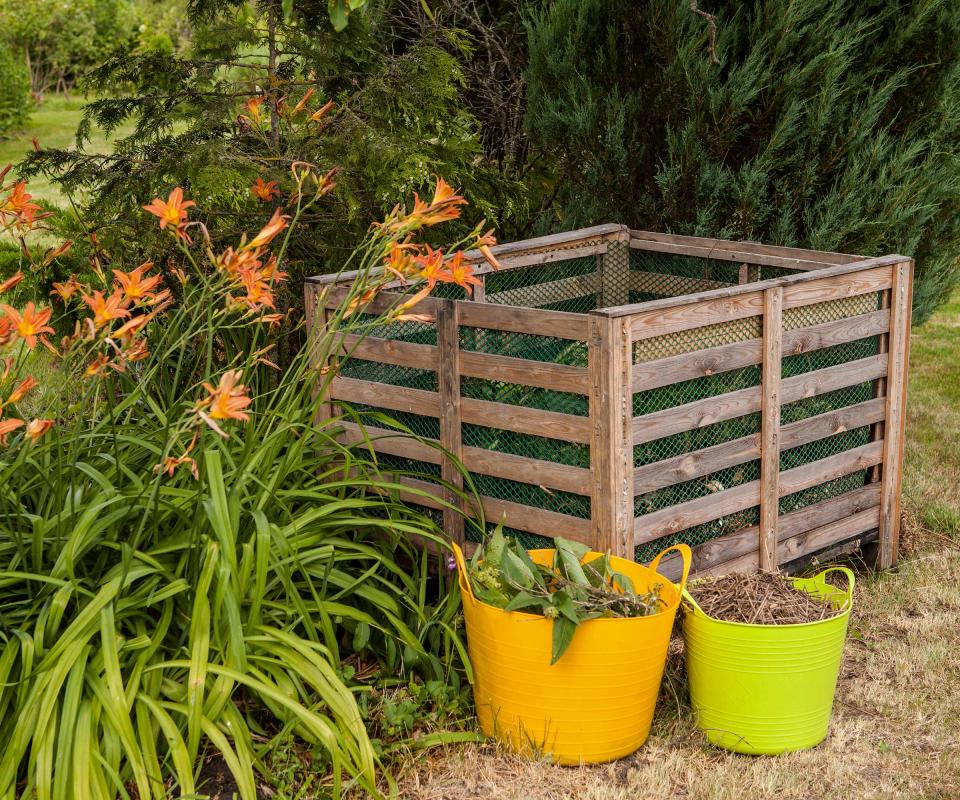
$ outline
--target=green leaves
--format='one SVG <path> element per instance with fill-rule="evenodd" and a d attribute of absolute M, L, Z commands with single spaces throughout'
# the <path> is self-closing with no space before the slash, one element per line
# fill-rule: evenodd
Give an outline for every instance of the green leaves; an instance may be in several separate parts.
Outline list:
<path fill-rule="evenodd" d="M 557 537 L 551 566 L 537 565 L 516 539 L 506 539 L 499 525 L 485 544 L 476 551 L 468 568 L 472 591 L 478 600 L 510 612 L 523 612 L 539 614 L 552 621 L 552 637 L 551 664 L 555 664 L 570 646 L 577 628 L 584 621 L 599 617 L 620 617 L 643 616 L 656 613 L 663 607 L 657 587 L 647 595 L 637 596 L 628 577 L 612 570 L 609 553 L 584 561 L 590 551 L 586 545 Z"/>

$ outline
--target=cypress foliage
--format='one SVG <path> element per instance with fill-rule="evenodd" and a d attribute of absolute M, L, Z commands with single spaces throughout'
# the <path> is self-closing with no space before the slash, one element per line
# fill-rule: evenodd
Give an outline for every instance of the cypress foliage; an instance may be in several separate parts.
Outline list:
<path fill-rule="evenodd" d="M 873 255 L 896 251 L 917 259 L 916 317 L 923 320 L 959 281 L 960 226 L 960 5 L 952 0 L 923 2 L 824 0 L 758 0 L 752 3 L 674 0 L 556 0 L 533 11 L 527 19 L 529 46 L 527 127 L 533 146 L 552 158 L 555 168 L 541 229 L 615 221 L 650 229 Z"/>

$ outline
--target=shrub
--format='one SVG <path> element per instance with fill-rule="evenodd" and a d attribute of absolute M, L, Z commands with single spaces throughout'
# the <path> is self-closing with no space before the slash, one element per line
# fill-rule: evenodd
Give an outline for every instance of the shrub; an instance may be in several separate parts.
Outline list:
<path fill-rule="evenodd" d="M 0 40 L 0 134 L 19 127 L 26 122 L 30 109 L 29 92 L 30 88 L 29 75 L 25 64 L 11 46 Z"/>
<path fill-rule="evenodd" d="M 342 341 L 339 335 L 410 315 L 437 280 L 468 282 L 470 276 L 454 250 L 491 243 L 478 229 L 440 255 L 417 244 L 423 229 L 458 216 L 463 200 L 441 181 L 432 201 L 397 209 L 369 233 L 350 261 L 360 274 L 321 337 L 296 353 L 282 373 L 272 362 L 272 350 L 293 328 L 272 306 L 294 228 L 332 187 L 331 177 L 303 164 L 294 165 L 286 215 L 279 207 L 258 235 L 215 246 L 188 216 L 197 210 L 178 188 L 146 206 L 175 245 L 180 263 L 162 276 L 149 264 L 103 272 L 98 285 L 69 280 L 55 286 L 61 300 L 82 310 L 77 332 L 59 344 L 59 382 L 79 386 L 82 396 L 72 415 L 26 420 L 24 400 L 33 393 L 32 357 L 50 334 L 51 308 L 0 305 L 0 336 L 11 355 L 0 383 L 0 610 L 0 739 L 0 796 L 14 795 L 24 784 L 45 797 L 193 795 L 199 759 L 206 751 L 219 751 L 236 780 L 243 800 L 257 798 L 254 774 L 273 741 L 294 734 L 324 753 L 324 791 L 336 796 L 351 785 L 378 797 L 377 759 L 356 696 L 369 690 L 355 676 L 358 662 L 367 676 L 417 674 L 427 681 L 457 682 L 453 664 L 464 652 L 454 626 L 459 598 L 431 591 L 425 555 L 409 543 L 410 534 L 442 542 L 435 523 L 399 502 L 395 475 L 382 474 L 368 449 L 341 445 L 335 420 L 316 419 L 334 370 L 316 369 Z M 399 272 L 418 291 L 401 305 L 370 314 L 368 305 Z M 20 194 L 0 200 L 0 218 L 8 228 L 31 227 L 37 208 Z M 386 260 L 392 272 L 375 271 Z"/>

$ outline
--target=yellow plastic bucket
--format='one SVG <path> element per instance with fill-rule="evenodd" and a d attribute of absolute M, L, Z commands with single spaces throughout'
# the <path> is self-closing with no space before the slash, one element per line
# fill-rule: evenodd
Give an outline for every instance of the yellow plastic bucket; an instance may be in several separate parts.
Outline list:
<path fill-rule="evenodd" d="M 712 744 L 735 752 L 759 755 L 771 755 L 814 747 L 826 738 L 851 608 L 854 584 L 853 572 L 844 567 L 831 567 L 808 579 L 791 579 L 794 586 L 844 611 L 833 617 L 812 623 L 780 625 L 736 623 L 718 620 L 704 613 L 686 590 L 684 596 L 683 632 L 691 703 L 698 726 Z M 826 582 L 827 575 L 840 572 L 849 580 L 846 592 Z"/>
<path fill-rule="evenodd" d="M 472 594 L 461 550 L 454 545 L 463 597 L 468 649 L 474 672 L 474 695 L 478 720 L 484 735 L 498 739 L 516 752 L 530 756 L 549 758 L 560 764 L 596 763 L 618 759 L 638 749 L 648 736 L 663 671 L 672 627 L 690 565 L 690 549 L 683 544 L 664 549 L 648 567 L 613 556 L 611 567 L 630 578 L 637 593 L 648 592 L 654 584 L 660 584 L 665 610 L 649 617 L 594 619 L 580 624 L 566 653 L 551 667 L 552 622 L 542 616 L 519 612 L 508 612 L 478 601 Z M 673 549 L 679 551 L 683 560 L 682 580 L 678 586 L 656 572 L 662 556 Z M 529 551 L 534 563 L 552 564 L 554 549 Z M 584 558 L 598 557 L 593 552 Z"/>

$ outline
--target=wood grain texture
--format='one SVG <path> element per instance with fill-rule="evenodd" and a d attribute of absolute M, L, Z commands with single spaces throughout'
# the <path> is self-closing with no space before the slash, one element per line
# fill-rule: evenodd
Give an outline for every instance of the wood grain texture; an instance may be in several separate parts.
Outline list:
<path fill-rule="evenodd" d="M 782 287 L 766 289 L 764 296 L 762 384 L 761 389 L 760 499 L 759 544 L 759 567 L 763 570 L 774 572 L 777 567 L 777 521 L 779 514 L 780 436 L 782 354 L 782 335 L 784 295 Z"/>
<path fill-rule="evenodd" d="M 439 352 L 435 346 L 390 339 L 383 339 L 369 336 L 363 337 L 353 334 L 344 334 L 337 339 L 338 352 L 341 356 L 382 363 L 416 368 L 425 370 L 436 371 L 438 366 Z"/>
<path fill-rule="evenodd" d="M 590 422 L 588 417 L 550 411 L 464 397 L 461 401 L 461 413 L 463 422 L 498 429 L 584 444 L 589 443 L 591 434 Z"/>
<path fill-rule="evenodd" d="M 630 246 L 635 249 L 714 260 L 742 262 L 747 261 L 756 264 L 809 271 L 832 266 L 828 262 L 799 258 L 764 254 L 742 249 L 733 250 L 711 246 L 701 246 L 666 242 L 636 237 L 631 237 Z"/>
<path fill-rule="evenodd" d="M 536 307 L 597 294 L 603 286 L 601 275 L 595 272 L 583 275 L 576 275 L 569 277 L 496 292 L 486 296 L 486 303 L 514 306 Z"/>
<path fill-rule="evenodd" d="M 912 284 L 913 262 L 908 260 L 897 265 L 894 271 L 890 308 L 890 326 L 886 394 L 887 402 L 883 446 L 883 467 L 881 475 L 881 514 L 879 526 L 879 567 L 886 570 L 897 562 L 900 518 L 900 501 L 906 408 L 907 376 L 912 305 Z"/>
<path fill-rule="evenodd" d="M 461 350 L 460 357 L 460 367 L 461 375 L 466 376 L 585 395 L 589 392 L 588 370 L 582 367 L 516 358 L 507 356 Z"/>
<path fill-rule="evenodd" d="M 460 312 L 461 326 L 483 328 L 582 341 L 586 341 L 589 335 L 587 315 L 536 309 L 497 305 L 490 303 L 463 303 Z"/>
<path fill-rule="evenodd" d="M 761 411 L 761 388 L 757 386 L 734 391 L 634 418 L 632 422 L 632 442 L 636 445 Z M 879 355 L 783 379 L 781 387 L 781 403 L 786 404 L 862 383 L 886 375 L 887 356 Z"/>
<path fill-rule="evenodd" d="M 440 413 L 439 428 L 442 451 L 441 462 L 441 477 L 448 485 L 444 490 L 447 504 L 442 511 L 444 531 L 455 542 L 462 544 L 464 540 L 464 518 L 465 504 L 462 498 L 464 481 L 462 455 L 459 329 L 459 304 L 451 299 L 440 302 L 437 314 L 437 349 L 439 354 L 438 387 Z"/>
<path fill-rule="evenodd" d="M 599 552 L 607 551 L 624 558 L 633 559 L 633 494 L 632 483 L 633 449 L 630 443 L 630 425 L 632 409 L 630 337 L 625 322 L 591 315 L 591 335 L 589 343 L 591 450 L 591 469 L 594 482 L 591 503 L 592 546 Z"/>

